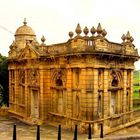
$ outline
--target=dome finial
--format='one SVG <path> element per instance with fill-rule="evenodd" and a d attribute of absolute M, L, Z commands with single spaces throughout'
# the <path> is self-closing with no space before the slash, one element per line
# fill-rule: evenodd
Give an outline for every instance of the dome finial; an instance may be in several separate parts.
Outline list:
<path fill-rule="evenodd" d="M 89 29 L 86 27 L 88 26 L 86 26 L 83 31 L 86 37 L 89 32 Z"/>
<path fill-rule="evenodd" d="M 76 28 L 75 31 L 77 34 L 77 36 L 81 36 L 80 35 L 82 31 L 82 30 L 79 23 L 78 23 Z"/>
<path fill-rule="evenodd" d="M 24 18 L 24 20 L 23 24 L 26 25 L 27 23 L 26 18 Z"/>
<path fill-rule="evenodd" d="M 44 36 L 42 36 L 41 40 L 43 44 L 44 44 L 44 43 L 46 40 Z"/>
<path fill-rule="evenodd" d="M 102 28 L 100 23 L 98 23 L 97 30 L 98 35 L 100 35 L 102 32 Z"/>

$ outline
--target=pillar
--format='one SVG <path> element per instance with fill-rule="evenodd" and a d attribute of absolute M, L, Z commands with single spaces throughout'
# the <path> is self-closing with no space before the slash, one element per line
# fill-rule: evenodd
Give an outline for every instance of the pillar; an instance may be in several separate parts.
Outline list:
<path fill-rule="evenodd" d="M 98 117 L 97 115 L 98 107 L 98 69 L 94 68 L 96 69 L 93 69 L 93 74 L 94 78 L 93 85 L 93 117 L 95 121 Z"/>
<path fill-rule="evenodd" d="M 86 120 L 86 104 L 85 100 L 86 96 L 86 69 L 84 68 L 81 69 L 80 81 L 81 93 L 80 97 L 81 99 L 80 98 L 81 104 L 80 103 L 81 114 L 81 119 Z"/>
<path fill-rule="evenodd" d="M 126 111 L 126 95 L 127 91 L 126 87 L 127 79 L 127 71 L 128 70 L 124 69 L 123 78 L 123 101 L 122 106 L 123 104 L 123 113 L 127 112 Z"/>
<path fill-rule="evenodd" d="M 108 92 L 108 69 L 104 69 L 104 74 L 103 78 L 104 76 L 103 80 L 104 78 L 103 82 L 104 86 L 103 85 L 104 90 L 103 97 L 103 116 L 106 117 L 108 116 L 109 112 L 109 107 L 108 109 L 109 103 L 109 98 L 110 96 Z"/>

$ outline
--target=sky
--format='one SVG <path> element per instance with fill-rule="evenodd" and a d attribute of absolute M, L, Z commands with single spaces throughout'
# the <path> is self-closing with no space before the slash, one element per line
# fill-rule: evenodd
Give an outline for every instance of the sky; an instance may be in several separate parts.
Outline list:
<path fill-rule="evenodd" d="M 120 43 L 122 42 L 121 37 L 122 35 L 127 33 L 129 30 L 131 35 L 134 39 L 134 44 L 138 49 L 139 55 L 140 53 L 140 11 L 140 0 L 0 0 L 0 53 L 3 55 L 8 56 L 9 47 L 13 41 L 15 32 L 18 27 L 23 25 L 24 18 L 26 18 L 28 24 L 35 32 L 37 36 L 37 40 L 41 43 L 40 38 L 44 35 L 46 39 L 46 44 L 53 44 L 58 43 L 65 42 L 69 39 L 68 32 L 73 31 L 74 32 L 76 27 L 79 22 L 83 30 L 86 25 L 90 29 L 92 26 L 97 27 L 98 23 L 101 23 L 102 28 L 104 28 L 107 32 L 106 38 L 110 41 Z M 134 64 L 136 69 L 140 69 L 140 60 Z"/>

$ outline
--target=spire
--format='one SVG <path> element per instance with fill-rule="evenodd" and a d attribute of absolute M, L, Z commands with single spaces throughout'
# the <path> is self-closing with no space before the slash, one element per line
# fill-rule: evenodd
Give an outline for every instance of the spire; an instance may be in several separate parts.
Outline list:
<path fill-rule="evenodd" d="M 27 23 L 26 18 L 24 18 L 24 20 L 23 24 L 26 25 Z"/>

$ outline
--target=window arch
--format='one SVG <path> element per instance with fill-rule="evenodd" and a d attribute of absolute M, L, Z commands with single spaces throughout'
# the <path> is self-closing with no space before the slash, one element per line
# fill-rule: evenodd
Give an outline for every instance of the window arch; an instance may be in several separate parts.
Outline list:
<path fill-rule="evenodd" d="M 56 83 L 56 86 L 63 86 L 63 83 L 61 79 L 57 79 L 55 83 Z"/>
<path fill-rule="evenodd" d="M 115 77 L 114 79 L 113 77 L 112 84 L 113 87 L 117 87 L 119 82 L 118 81 Z"/>

